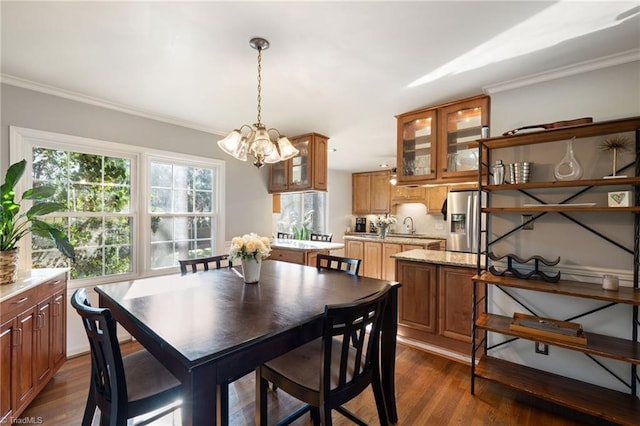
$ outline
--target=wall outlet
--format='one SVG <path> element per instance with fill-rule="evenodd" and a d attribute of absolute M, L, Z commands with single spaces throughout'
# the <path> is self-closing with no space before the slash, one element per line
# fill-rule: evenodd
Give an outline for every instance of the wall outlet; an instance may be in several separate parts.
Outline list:
<path fill-rule="evenodd" d="M 522 222 L 523 224 L 532 220 L 533 216 L 529 214 L 523 214 L 522 217 Z M 531 222 L 521 228 L 524 230 L 532 230 L 534 229 L 534 225 L 533 222 Z"/>
<path fill-rule="evenodd" d="M 549 349 L 548 345 L 546 343 L 536 342 L 535 343 L 535 352 L 539 354 L 548 355 Z"/>

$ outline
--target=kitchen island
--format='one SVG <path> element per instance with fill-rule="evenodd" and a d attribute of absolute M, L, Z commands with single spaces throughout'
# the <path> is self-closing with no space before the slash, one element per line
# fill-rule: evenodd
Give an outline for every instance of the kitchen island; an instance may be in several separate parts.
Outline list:
<path fill-rule="evenodd" d="M 470 362 L 471 348 L 472 313 L 472 297 L 473 283 L 471 278 L 475 275 L 478 255 L 474 254 L 444 251 L 414 249 L 392 255 L 396 262 L 396 280 L 403 284 L 399 292 L 398 336 L 400 340 L 413 346 L 463 362 Z"/>
<path fill-rule="evenodd" d="M 326 242 L 303 240 L 281 239 L 274 239 L 271 244 L 272 249 L 270 259 L 311 266 L 315 266 L 317 254 L 328 254 L 332 250 L 339 250 L 344 248 L 344 244 L 340 243 Z"/>

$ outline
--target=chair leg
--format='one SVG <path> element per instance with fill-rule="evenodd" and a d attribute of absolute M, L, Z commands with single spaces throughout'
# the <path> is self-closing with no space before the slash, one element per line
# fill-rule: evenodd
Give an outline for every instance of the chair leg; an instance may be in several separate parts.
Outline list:
<path fill-rule="evenodd" d="M 332 426 L 332 422 L 331 409 L 326 403 L 321 405 L 323 406 L 321 407 L 320 408 L 320 412 L 322 425 L 327 426 Z"/>
<path fill-rule="evenodd" d="M 267 399 L 268 381 L 262 378 L 260 368 L 262 367 L 257 367 L 255 371 L 256 373 L 255 378 L 256 390 L 255 413 L 255 424 L 259 426 L 267 426 Z"/>
<path fill-rule="evenodd" d="M 388 426 L 388 417 L 383 393 L 382 391 L 381 378 L 379 374 L 374 373 L 372 380 L 372 387 L 376 404 L 379 420 L 381 426 Z"/>
<path fill-rule="evenodd" d="M 311 407 L 311 411 L 310 412 L 312 421 L 314 425 L 314 426 L 318 426 L 321 425 L 320 410 L 317 408 L 319 407 Z"/>
<path fill-rule="evenodd" d="M 229 415 L 229 383 L 224 383 L 219 385 L 217 391 L 218 395 L 218 407 L 217 407 L 220 419 L 228 419 Z"/>
<path fill-rule="evenodd" d="M 89 390 L 87 400 L 83 417 L 82 422 L 82 426 L 91 426 L 92 424 L 96 409 L 96 405 L 95 401 L 93 397 L 92 387 L 90 383 Z"/>

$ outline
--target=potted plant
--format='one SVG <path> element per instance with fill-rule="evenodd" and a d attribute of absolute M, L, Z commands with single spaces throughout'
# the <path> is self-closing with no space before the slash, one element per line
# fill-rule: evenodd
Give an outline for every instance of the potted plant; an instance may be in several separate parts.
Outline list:
<path fill-rule="evenodd" d="M 74 248 L 64 232 L 41 219 L 41 216 L 61 210 L 65 207 L 59 203 L 41 201 L 53 195 L 54 189 L 50 187 L 44 186 L 29 189 L 24 192 L 19 202 L 15 201 L 15 187 L 26 169 L 26 160 L 23 160 L 11 165 L 7 170 L 4 182 L 0 187 L 1 204 L 0 209 L 0 284 L 9 284 L 15 282 L 17 278 L 17 258 L 18 250 L 17 245 L 20 239 L 31 233 L 52 240 L 59 251 L 67 257 L 74 259 L 75 254 Z M 20 214 L 21 204 L 23 200 L 31 200 L 38 201 L 27 211 Z"/>

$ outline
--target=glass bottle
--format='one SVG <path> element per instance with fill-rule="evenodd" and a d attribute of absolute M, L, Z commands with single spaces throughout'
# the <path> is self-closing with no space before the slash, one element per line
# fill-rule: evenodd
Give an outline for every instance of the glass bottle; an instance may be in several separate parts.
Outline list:
<path fill-rule="evenodd" d="M 575 138 L 574 136 L 572 139 L 567 141 L 566 146 L 566 151 L 565 155 L 559 163 L 554 167 L 554 175 L 557 180 L 577 180 L 581 178 L 583 171 L 581 166 L 577 160 L 574 154 L 572 145 Z"/>

